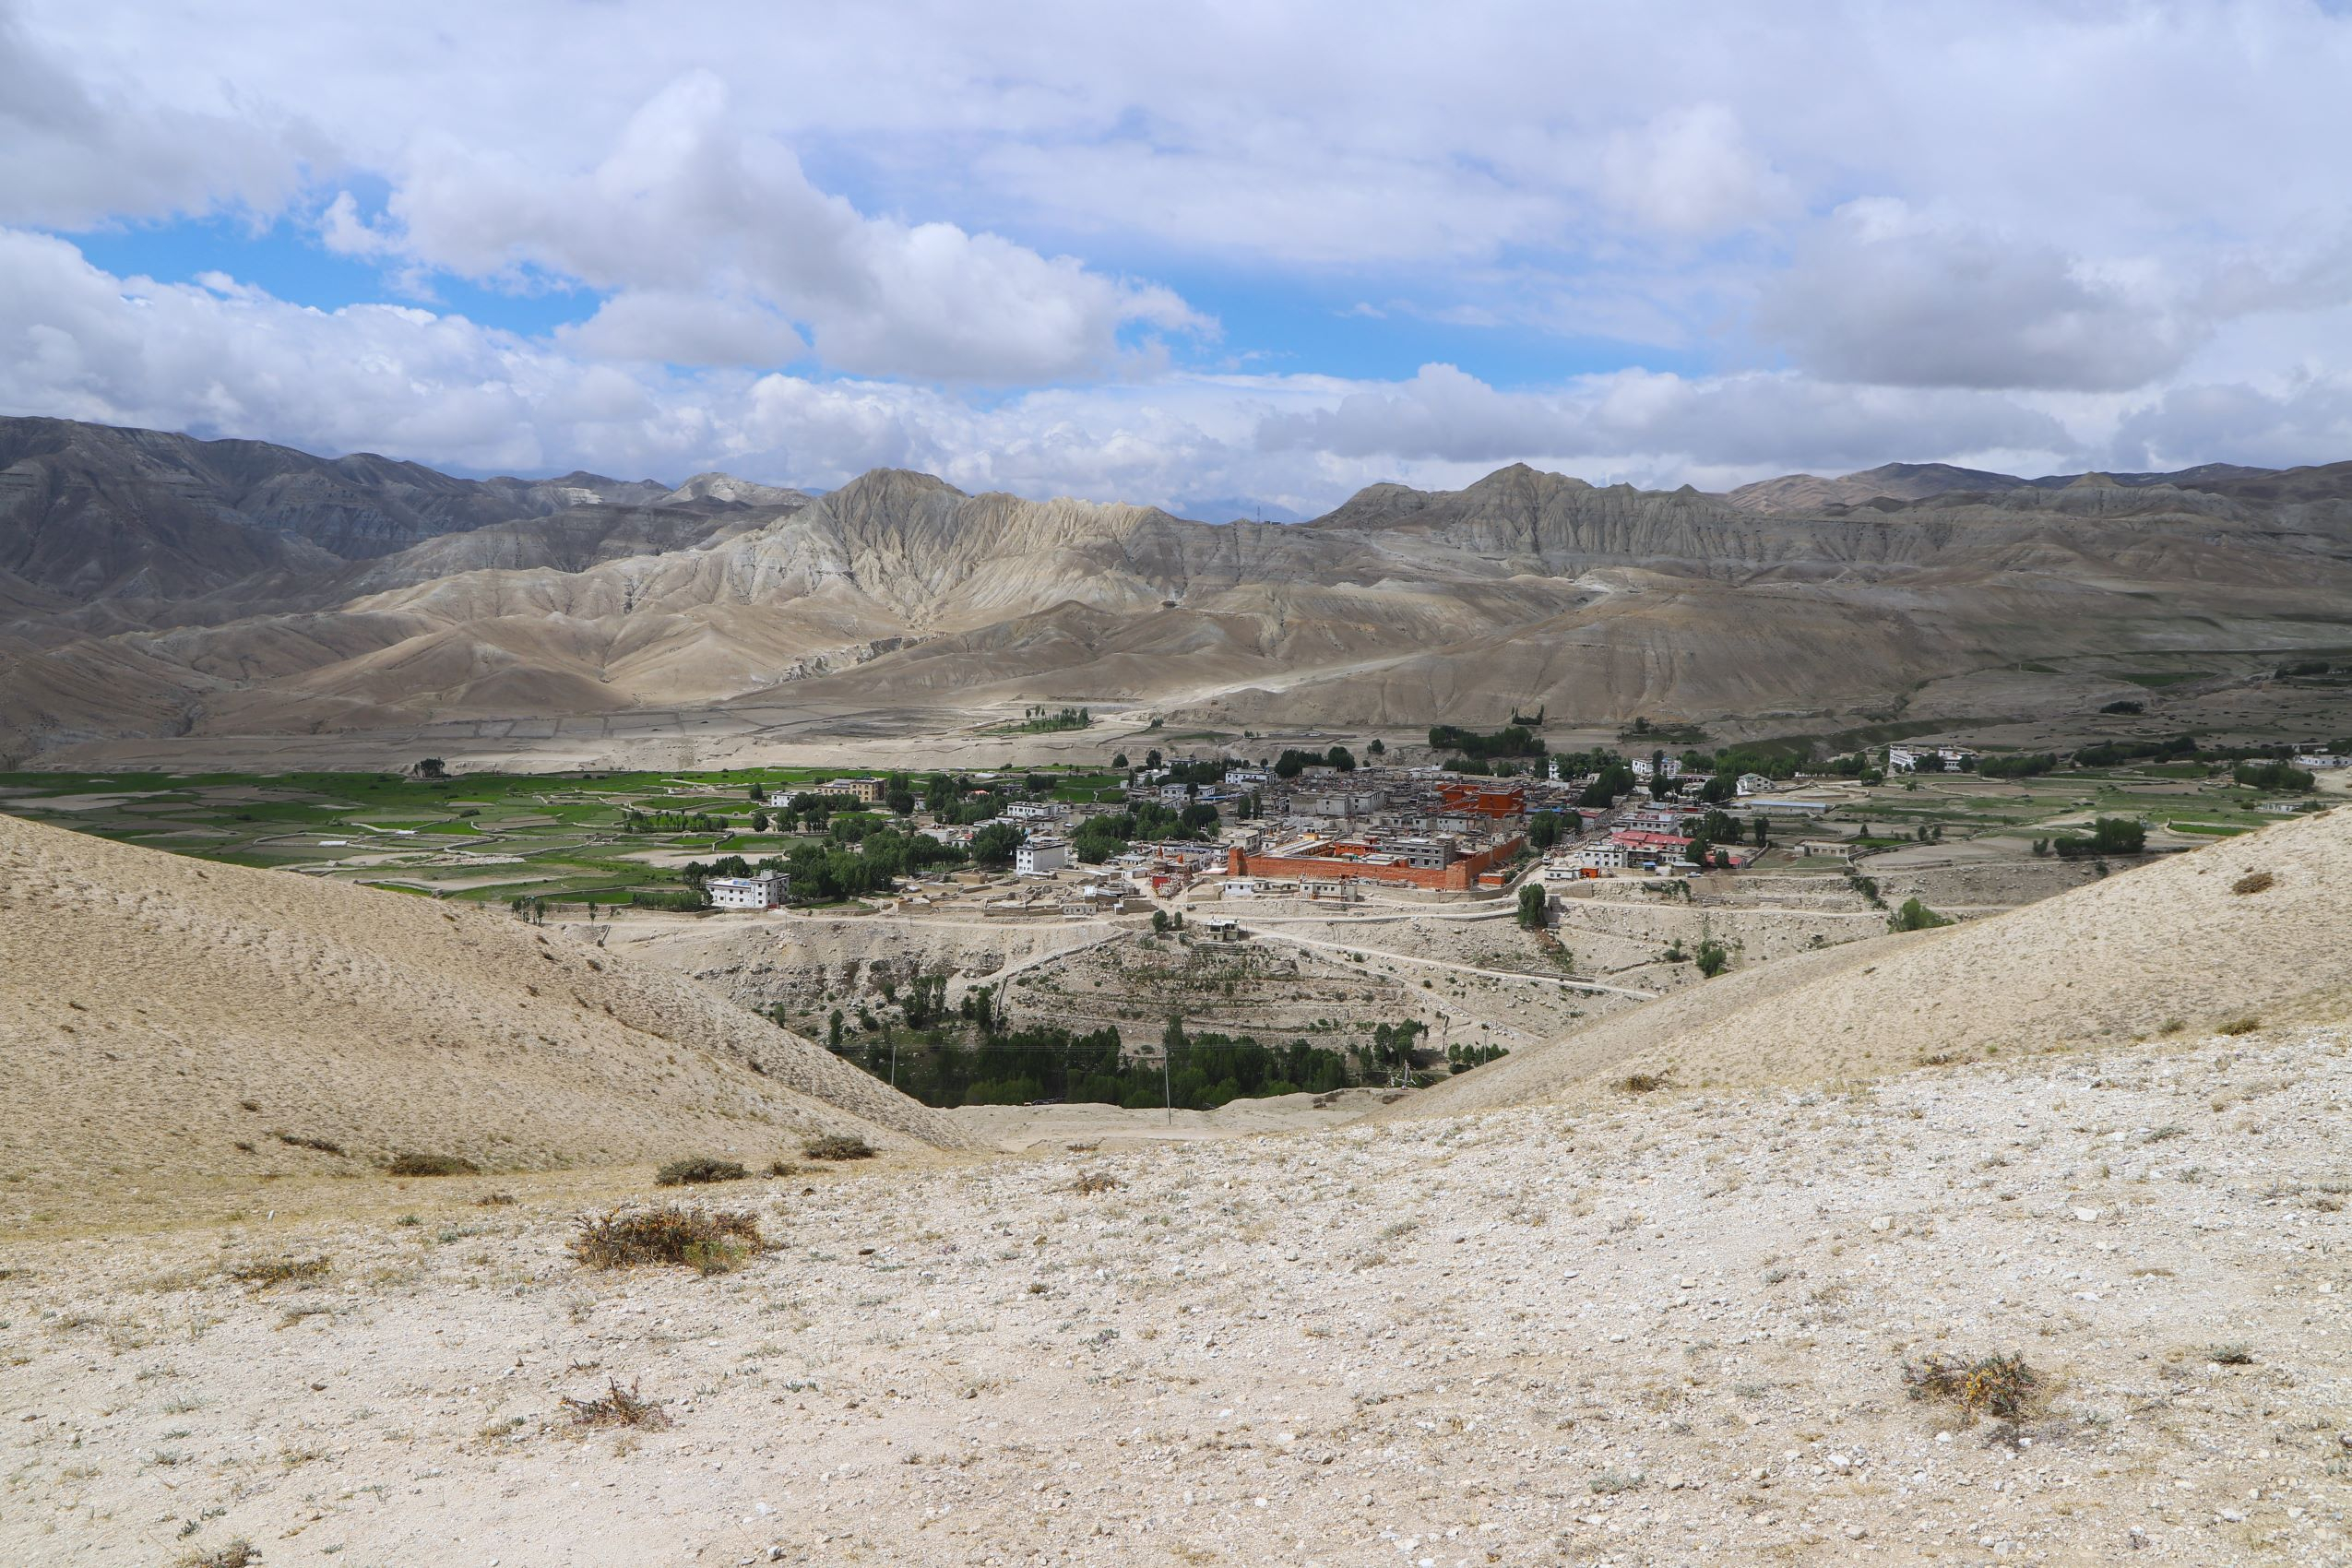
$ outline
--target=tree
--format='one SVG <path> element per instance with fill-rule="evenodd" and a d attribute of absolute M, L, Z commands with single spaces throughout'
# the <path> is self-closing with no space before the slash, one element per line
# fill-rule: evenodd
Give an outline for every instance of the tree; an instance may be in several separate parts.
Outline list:
<path fill-rule="evenodd" d="M 1729 953 L 1722 943 L 1709 936 L 1700 941 L 1694 956 L 1695 964 L 1704 977 L 1711 979 L 1724 971 L 1729 965 Z"/>
<path fill-rule="evenodd" d="M 1521 887 L 1518 896 L 1517 919 L 1519 925 L 1531 930 L 1539 930 L 1546 924 L 1548 896 L 1540 883 L 1528 883 Z"/>
<path fill-rule="evenodd" d="M 844 1024 L 844 1015 L 838 1007 L 831 1011 L 828 1021 L 827 1045 L 832 1050 L 838 1051 L 841 1045 Z"/>
<path fill-rule="evenodd" d="M 1309 759 L 1308 754 L 1295 750 L 1286 750 L 1276 762 L 1273 770 L 1276 777 L 1286 780 L 1299 778 Z"/>
<path fill-rule="evenodd" d="M 751 828 L 754 833 L 766 833 L 769 826 L 769 818 L 765 811 L 754 811 L 750 819 Z"/>
<path fill-rule="evenodd" d="M 1114 769 L 1124 770 L 1129 767 L 1129 762 L 1127 754 L 1123 751 L 1114 754 L 1111 765 Z"/>
<path fill-rule="evenodd" d="M 1529 846 L 1538 851 L 1550 849 L 1558 841 L 1562 828 L 1558 812 L 1545 811 L 1537 813 L 1529 818 L 1527 837 Z"/>
<path fill-rule="evenodd" d="M 1356 759 L 1345 746 L 1335 744 L 1326 753 L 1326 760 L 1329 766 L 1342 772 L 1353 771 L 1357 766 Z"/>
<path fill-rule="evenodd" d="M 420 779 L 439 780 L 447 777 L 444 759 L 437 757 L 427 757 L 420 760 L 413 766 L 413 772 Z"/>
<path fill-rule="evenodd" d="M 1023 838 L 1021 831 L 1008 824 L 998 823 L 980 828 L 974 836 L 971 844 L 971 855 L 979 864 L 992 869 L 1001 869 L 1011 864 Z"/>
<path fill-rule="evenodd" d="M 1752 820 L 1751 826 L 1753 844 L 1760 849 L 1769 847 L 1770 830 L 1768 818 L 1759 814 Z"/>
<path fill-rule="evenodd" d="M 1169 913 L 1164 909 L 1155 909 L 1151 918 L 1151 926 L 1155 933 L 1165 933 L 1169 931 L 1170 923 Z"/>
<path fill-rule="evenodd" d="M 1367 749 L 1369 754 L 1377 757 L 1384 754 L 1385 749 L 1384 741 L 1375 736 L 1369 743 Z"/>
<path fill-rule="evenodd" d="M 763 792 L 760 784 L 755 780 L 746 784 L 746 796 L 749 801 L 756 802 L 762 799 Z"/>
<path fill-rule="evenodd" d="M 1897 932 L 1910 932 L 1937 928 L 1954 923 L 1950 918 L 1942 916 L 1930 909 L 1916 896 L 1907 900 L 1890 920 L 1891 930 Z"/>

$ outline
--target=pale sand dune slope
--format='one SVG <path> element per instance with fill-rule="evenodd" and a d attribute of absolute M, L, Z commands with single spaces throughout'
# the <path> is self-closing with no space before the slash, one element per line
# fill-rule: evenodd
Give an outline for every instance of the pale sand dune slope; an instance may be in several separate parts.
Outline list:
<path fill-rule="evenodd" d="M 1965 1059 L 2157 1035 L 2171 1023 L 2204 1033 L 2249 1016 L 2271 1024 L 2352 1017 L 2352 944 L 2348 944 L 2342 900 L 2352 887 L 2352 811 L 2309 816 L 2115 874 L 2002 915 L 1939 930 L 1882 938 L 1742 969 L 1661 1002 L 1616 1015 L 1541 1048 L 1523 1051 L 1402 1101 L 1383 1116 L 1447 1114 L 1561 1099 L 1637 1073 L 1664 1074 L 1678 1087 L 1837 1081 L 1882 1075 L 1933 1059 Z M 2258 872 L 2274 878 L 2269 887 L 2241 894 L 2232 889 Z"/>
<path fill-rule="evenodd" d="M 960 1146 L 969 1141 L 951 1122 L 684 978 L 485 912 L 277 872 L 206 863 L 0 816 L 0 1176 L 82 1192 L 197 1177 L 364 1170 L 404 1149 L 460 1156 L 493 1169 L 655 1158 L 701 1151 L 772 1159 L 812 1132 L 856 1132 L 882 1146 Z M 279 1134 L 339 1145 L 343 1158 L 288 1143 Z"/>

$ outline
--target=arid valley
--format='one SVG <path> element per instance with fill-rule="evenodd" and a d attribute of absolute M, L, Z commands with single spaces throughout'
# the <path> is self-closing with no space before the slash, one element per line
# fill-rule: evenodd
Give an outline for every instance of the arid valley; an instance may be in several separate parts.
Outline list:
<path fill-rule="evenodd" d="M 2311 0 L 1387 6 L 813 6 L 0 0 L 0 1568 L 2352 1568 L 2352 14 Z"/>

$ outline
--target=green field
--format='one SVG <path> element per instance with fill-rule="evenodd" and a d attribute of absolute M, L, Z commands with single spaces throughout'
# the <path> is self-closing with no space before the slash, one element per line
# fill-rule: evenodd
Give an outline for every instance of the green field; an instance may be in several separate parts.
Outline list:
<path fill-rule="evenodd" d="M 234 864 L 290 869 L 404 892 L 493 903 L 522 897 L 618 902 L 633 892 L 675 889 L 683 861 L 733 853 L 750 859 L 786 853 L 797 840 L 786 835 L 751 831 L 752 789 L 803 788 L 840 774 L 840 769 L 764 768 L 697 773 L 469 774 L 438 780 L 388 773 L 0 773 L 0 811 L 120 841 Z M 623 832 L 621 823 L 631 810 L 709 815 L 725 819 L 722 831 Z M 1027 770 L 1056 777 L 1056 794 L 1082 800 L 1120 784 L 1117 776 L 1066 767 Z"/>

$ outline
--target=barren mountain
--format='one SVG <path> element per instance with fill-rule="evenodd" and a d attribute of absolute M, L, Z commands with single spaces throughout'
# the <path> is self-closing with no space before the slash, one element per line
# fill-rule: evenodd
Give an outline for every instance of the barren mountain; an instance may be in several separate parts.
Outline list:
<path fill-rule="evenodd" d="M 1740 486 L 1728 493 L 1728 500 L 1744 509 L 1768 513 L 1810 513 L 1833 505 L 1858 505 L 1883 499 L 1909 501 L 1954 492 L 1992 494 L 2021 488 L 2031 482 L 2009 475 L 1947 465 L 1894 463 L 1829 480 L 1808 474 L 1792 474 Z"/>
<path fill-rule="evenodd" d="M 391 464 L 376 524 L 441 531 L 366 561 L 343 560 L 311 540 L 374 538 L 346 511 L 173 512 L 169 538 L 145 499 L 171 486 L 74 492 L 106 528 L 64 529 L 65 502 L 30 510 L 41 538 L 1 588 L 0 756 L 29 757 L 106 735 L 250 736 L 413 731 L 419 723 L 709 706 L 815 712 L 1045 700 L 1146 706 L 1171 716 L 1247 727 L 1485 720 L 1524 705 L 1585 722 L 1785 712 L 1835 728 L 1952 678 L 2027 660 L 2216 649 L 2239 657 L 2342 642 L 2352 605 L 2352 507 L 2320 469 L 2272 477 L 2268 500 L 2102 474 L 2032 483 L 1951 469 L 1876 470 L 1925 494 L 1776 514 L 1698 493 L 1596 486 L 1516 464 L 1455 493 L 1376 485 L 1311 523 L 1211 525 L 1120 504 L 968 494 L 924 474 L 880 469 L 819 498 L 704 475 L 680 488 L 445 480 Z M 222 445 L 109 431 L 88 443 L 223 468 Z M 305 460 L 303 486 L 356 488 L 382 459 Z M 2245 473 L 2204 471 L 2214 486 L 2244 489 Z M 565 505 L 600 486 L 638 494 Z M 156 597 L 158 579 L 184 571 L 172 599 Z M 51 475 L 60 458 L 11 470 Z"/>
<path fill-rule="evenodd" d="M 272 568 L 328 566 L 332 560 L 386 555 L 434 536 L 600 501 L 655 501 L 664 488 L 576 473 L 559 479 L 468 481 L 366 453 L 330 460 L 252 440 L 200 441 L 183 435 L 46 419 L 0 418 L 0 568 L 83 599 L 132 594 L 155 598 L 181 598 Z"/>
<path fill-rule="evenodd" d="M 960 1145 L 950 1122 L 800 1039 L 672 974 L 481 911 L 296 875 L 204 862 L 0 817 L 0 1168 L 79 1196 L 165 1182 L 367 1171 L 402 1151 L 456 1156 L 496 1170 L 713 1153 L 766 1161 L 814 1132 L 854 1132 L 889 1147 Z"/>

